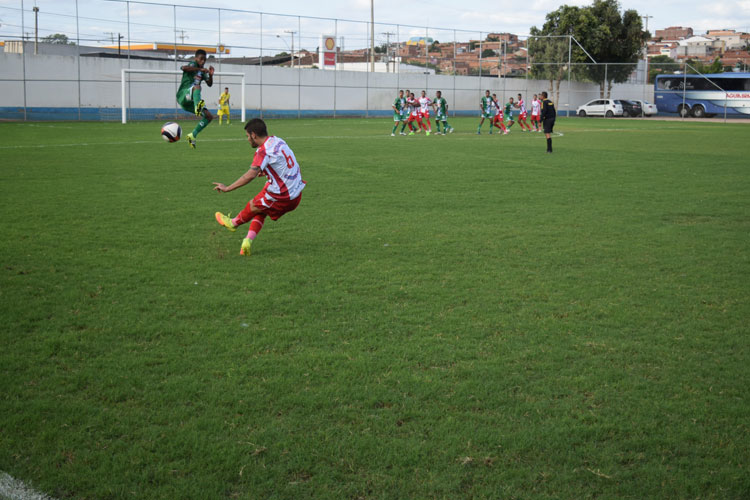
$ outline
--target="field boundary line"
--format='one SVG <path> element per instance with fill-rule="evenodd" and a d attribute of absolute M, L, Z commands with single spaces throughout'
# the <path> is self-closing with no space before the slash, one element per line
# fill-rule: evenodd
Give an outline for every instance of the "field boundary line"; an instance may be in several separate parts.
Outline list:
<path fill-rule="evenodd" d="M 24 483 L 24 482 L 14 478 L 8 474 L 0 471 L 0 497 L 4 500 L 55 500 L 54 498 L 42 493 L 36 491 Z"/>

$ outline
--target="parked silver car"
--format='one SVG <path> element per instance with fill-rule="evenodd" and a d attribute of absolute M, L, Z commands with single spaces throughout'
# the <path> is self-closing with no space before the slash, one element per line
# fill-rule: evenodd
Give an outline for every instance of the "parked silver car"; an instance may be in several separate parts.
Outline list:
<path fill-rule="evenodd" d="M 644 116 L 650 116 L 658 114 L 658 109 L 656 105 L 643 100 L 630 100 L 641 104 L 642 111 Z"/>

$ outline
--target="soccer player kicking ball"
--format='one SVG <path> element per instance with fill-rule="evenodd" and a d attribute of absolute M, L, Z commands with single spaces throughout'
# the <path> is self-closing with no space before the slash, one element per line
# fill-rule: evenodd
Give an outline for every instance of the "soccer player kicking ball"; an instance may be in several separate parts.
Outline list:
<path fill-rule="evenodd" d="M 201 82 L 205 81 L 210 88 L 213 84 L 213 79 L 214 69 L 211 65 L 208 69 L 204 67 L 206 60 L 206 52 L 202 49 L 198 49 L 195 53 L 195 60 L 186 65 L 181 67 L 183 74 L 179 89 L 176 96 L 177 101 L 184 110 L 197 116 L 202 117 L 196 128 L 186 137 L 191 148 L 195 149 L 197 135 L 213 120 L 213 116 L 210 111 L 206 108 L 204 100 L 201 99 Z"/>
<path fill-rule="evenodd" d="M 547 153 L 552 153 L 552 143 L 551 134 L 553 133 L 553 129 L 556 117 L 556 113 L 555 106 L 550 99 L 549 101 L 547 91 L 543 92 L 542 91 L 541 113 L 540 118 L 543 124 L 543 127 L 547 143 Z"/>
<path fill-rule="evenodd" d="M 241 225 L 250 222 L 248 234 L 242 241 L 240 255 L 250 256 L 252 243 L 263 226 L 266 216 L 270 216 L 273 221 L 297 208 L 301 199 L 301 193 L 307 183 L 302 179 L 300 169 L 294 154 L 285 141 L 280 138 L 268 135 L 266 125 L 263 120 L 256 118 L 247 122 L 245 129 L 249 142 L 256 150 L 250 169 L 232 184 L 228 186 L 214 181 L 214 189 L 220 193 L 232 191 L 247 184 L 260 175 L 268 178 L 263 188 L 234 219 L 217 211 L 215 216 L 218 223 L 233 232 Z"/>

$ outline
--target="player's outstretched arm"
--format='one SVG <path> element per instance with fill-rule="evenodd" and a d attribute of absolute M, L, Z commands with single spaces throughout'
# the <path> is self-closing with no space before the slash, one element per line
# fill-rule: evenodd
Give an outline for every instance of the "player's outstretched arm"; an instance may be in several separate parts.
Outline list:
<path fill-rule="evenodd" d="M 232 191 L 241 187 L 249 183 L 260 174 L 261 170 L 258 166 L 252 166 L 249 170 L 233 183 L 229 187 L 221 183 L 214 182 L 214 187 L 213 189 L 219 192 L 227 192 Z"/>
<path fill-rule="evenodd" d="M 214 71 L 215 71 L 213 66 L 209 66 L 208 71 L 209 75 L 206 81 L 207 86 L 211 87 L 213 84 L 213 77 Z"/>

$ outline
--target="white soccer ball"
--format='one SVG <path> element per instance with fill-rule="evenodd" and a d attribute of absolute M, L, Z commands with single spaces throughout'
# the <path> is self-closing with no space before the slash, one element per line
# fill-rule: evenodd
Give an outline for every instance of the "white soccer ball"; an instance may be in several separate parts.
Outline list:
<path fill-rule="evenodd" d="M 181 136 L 181 127 L 176 123 L 172 122 L 168 122 L 163 125 L 161 130 L 161 134 L 163 139 L 168 142 L 175 142 L 179 140 Z"/>

